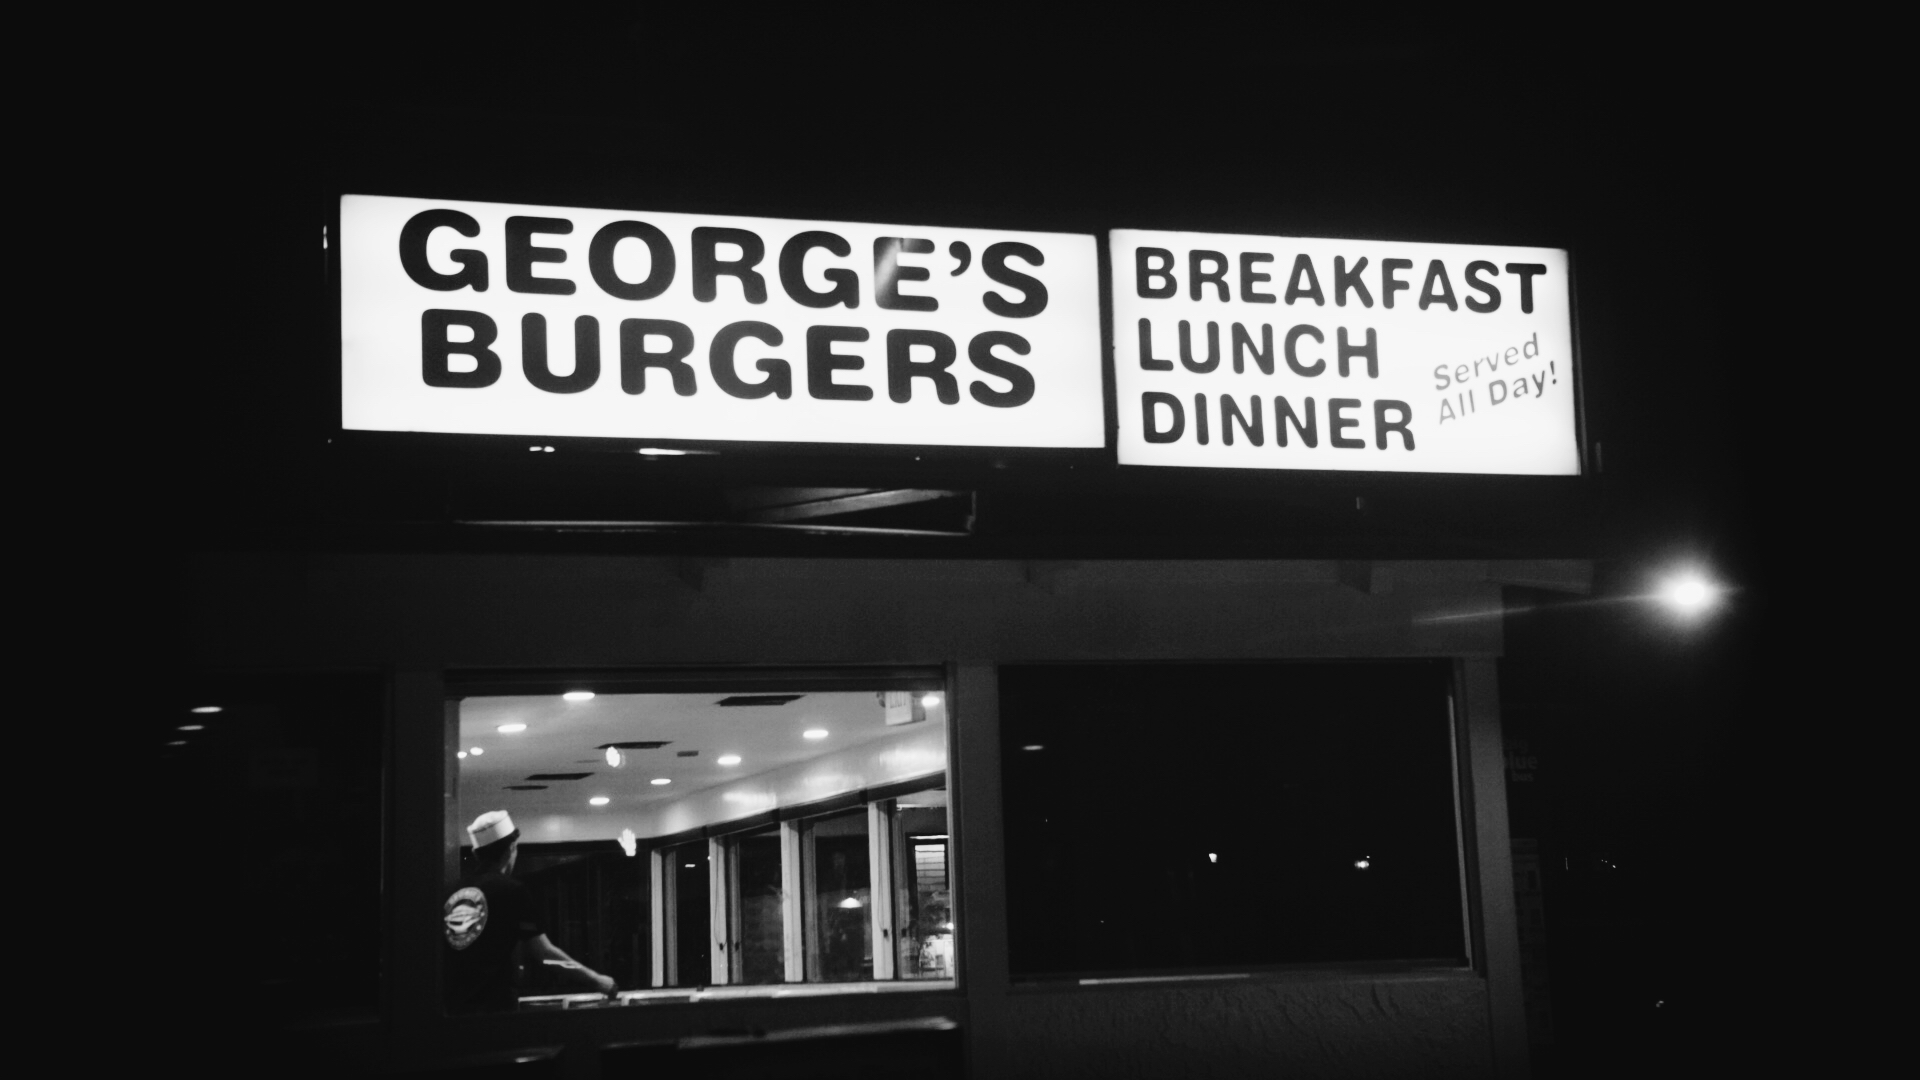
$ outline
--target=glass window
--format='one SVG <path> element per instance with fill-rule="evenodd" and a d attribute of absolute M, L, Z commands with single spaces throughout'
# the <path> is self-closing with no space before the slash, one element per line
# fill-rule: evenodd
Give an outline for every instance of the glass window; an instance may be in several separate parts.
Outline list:
<path fill-rule="evenodd" d="M 458 799 L 447 830 L 462 852 L 458 877 L 447 884 L 445 972 L 449 1009 L 457 1011 L 702 999 L 809 984 L 872 983 L 931 985 L 955 977 L 946 788 L 947 722 L 944 690 L 936 683 L 863 689 L 801 685 L 771 693 L 763 680 L 752 688 L 659 692 L 548 686 L 542 693 L 471 694 L 458 701 Z"/>
<path fill-rule="evenodd" d="M 383 815 L 387 684 L 378 674 L 322 673 L 242 674 L 205 673 L 185 677 L 175 691 L 144 714 L 134 794 L 116 804 L 128 821 L 140 896 L 137 916 L 123 931 L 161 954 L 139 969 L 164 974 L 173 1001 L 231 1000 L 237 1029 L 263 1030 L 281 1023 L 375 1018 L 379 1008 L 383 942 Z"/>
<path fill-rule="evenodd" d="M 1448 666 L 1445 662 L 1259 663 L 1255 664 L 1009 667 L 1000 671 L 1011 967 L 1016 977 L 1034 979 L 1243 970 L 1258 966 L 1361 961 L 1465 963 Z"/>

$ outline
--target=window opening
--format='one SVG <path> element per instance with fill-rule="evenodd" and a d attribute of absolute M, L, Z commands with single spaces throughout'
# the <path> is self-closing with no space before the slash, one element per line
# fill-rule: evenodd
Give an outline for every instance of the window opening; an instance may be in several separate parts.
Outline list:
<path fill-rule="evenodd" d="M 487 976 L 512 987 L 487 1001 L 517 1001 L 520 1008 L 824 992 L 842 984 L 933 985 L 955 978 L 946 791 L 947 721 L 944 689 L 935 682 L 892 688 L 780 686 L 768 680 L 690 688 L 683 677 L 666 693 L 549 685 L 540 693 L 476 693 L 456 701 L 457 803 L 448 823 L 449 842 L 460 844 L 460 881 L 449 881 L 449 896 L 474 885 L 479 869 L 516 880 L 526 916 L 505 893 L 494 908 L 512 911 L 522 947 L 493 949 L 514 963 Z M 515 860 L 475 859 L 474 840 L 497 840 L 511 831 Z M 458 914 L 463 934 L 479 933 L 478 905 L 470 895 Z M 448 966 L 449 979 L 477 979 L 479 965 L 470 958 Z M 559 957 L 529 955 L 535 936 L 550 942 Z M 481 816 L 506 815 L 481 833 L 469 833 Z M 610 999 L 601 992 L 607 979 L 618 988 Z"/>

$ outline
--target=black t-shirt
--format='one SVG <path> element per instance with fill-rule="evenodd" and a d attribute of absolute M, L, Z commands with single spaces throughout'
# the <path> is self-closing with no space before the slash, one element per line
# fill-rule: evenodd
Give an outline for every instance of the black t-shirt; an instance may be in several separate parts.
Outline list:
<path fill-rule="evenodd" d="M 512 1009 L 516 1008 L 514 946 L 540 933 L 532 895 L 525 885 L 495 870 L 464 877 L 449 893 L 443 906 L 446 1004 L 449 1013 Z"/>

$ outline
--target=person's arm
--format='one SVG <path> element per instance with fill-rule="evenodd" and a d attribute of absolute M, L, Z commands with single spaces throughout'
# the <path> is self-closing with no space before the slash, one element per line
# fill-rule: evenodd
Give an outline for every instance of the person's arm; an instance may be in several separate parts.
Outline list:
<path fill-rule="evenodd" d="M 617 992 L 617 984 L 612 978 L 598 973 L 574 960 L 550 941 L 543 932 L 529 938 L 524 942 L 529 962 L 535 962 L 567 972 L 575 981 L 584 982 L 600 993 L 611 994 Z"/>

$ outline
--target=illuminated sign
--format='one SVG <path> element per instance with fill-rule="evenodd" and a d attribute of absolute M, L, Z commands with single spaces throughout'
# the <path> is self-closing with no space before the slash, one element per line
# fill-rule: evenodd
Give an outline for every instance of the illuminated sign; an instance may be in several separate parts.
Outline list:
<path fill-rule="evenodd" d="M 1110 234 L 1119 462 L 1124 465 L 1452 473 L 1570 475 L 1580 473 L 1568 257 L 1562 250 L 1117 230 Z"/>
<path fill-rule="evenodd" d="M 1094 449 L 1105 445 L 1096 242 L 1092 236 L 546 207 L 351 195 L 341 199 L 339 237 L 343 428 L 354 430 L 674 440 Z"/>

